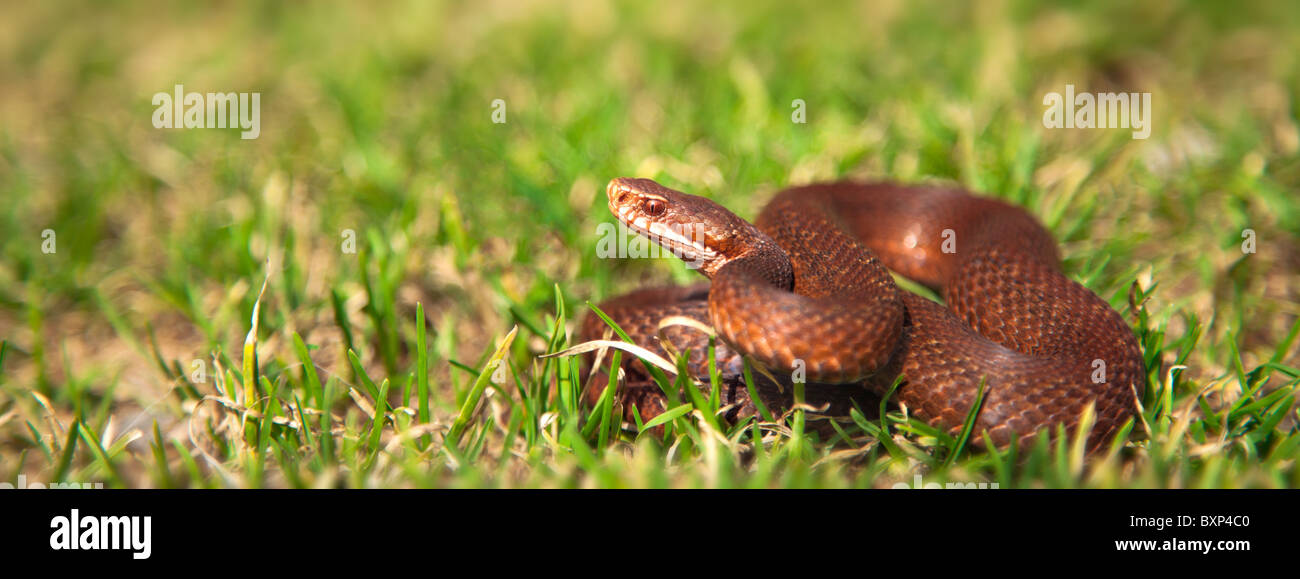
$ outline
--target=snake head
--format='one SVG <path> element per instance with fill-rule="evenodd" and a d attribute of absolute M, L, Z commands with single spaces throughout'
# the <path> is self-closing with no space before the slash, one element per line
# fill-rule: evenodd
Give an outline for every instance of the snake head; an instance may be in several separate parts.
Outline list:
<path fill-rule="evenodd" d="M 692 267 L 697 267 L 710 278 L 725 264 L 750 252 L 755 245 L 776 244 L 752 225 L 711 200 L 667 188 L 650 179 L 616 178 L 609 183 L 607 190 L 609 209 L 624 225 L 675 254 Z"/>

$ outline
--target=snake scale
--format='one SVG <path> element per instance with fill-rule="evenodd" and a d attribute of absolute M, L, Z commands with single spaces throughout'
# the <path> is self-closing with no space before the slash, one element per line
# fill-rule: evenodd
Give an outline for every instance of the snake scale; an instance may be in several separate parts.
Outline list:
<path fill-rule="evenodd" d="M 609 209 L 625 225 L 697 267 L 712 282 L 706 285 L 641 289 L 599 305 L 637 343 L 664 356 L 660 335 L 678 352 L 690 351 L 689 370 L 707 388 L 706 335 L 699 329 L 675 324 L 661 329 L 663 319 L 683 315 L 717 331 L 716 360 L 724 381 L 720 397 L 731 419 L 756 413 L 741 376 L 745 355 L 779 381 L 761 380 L 757 393 L 766 406 L 777 411 L 791 406 L 789 383 L 797 377 L 807 381 L 805 402 L 829 416 L 846 415 L 853 404 L 870 405 L 884 395 L 911 415 L 954 436 L 960 432 L 983 387 L 975 428 L 977 444 L 983 431 L 999 446 L 1062 426 L 1073 433 L 1087 405 L 1094 404 L 1095 419 L 1089 439 L 1090 449 L 1107 441 L 1134 412 L 1146 373 L 1138 342 L 1119 314 L 1097 295 L 1061 274 L 1055 240 L 1035 219 L 1019 207 L 950 187 L 840 182 L 793 187 L 779 192 L 751 224 L 709 199 L 676 191 L 647 179 L 618 178 L 607 186 Z M 666 410 L 665 397 L 638 360 L 626 360 L 618 398 L 629 421 L 635 404 L 643 421 Z M 896 286 L 890 270 L 941 293 L 946 306 Z M 584 340 L 601 338 L 607 325 L 589 314 L 579 332 Z M 596 379 L 586 398 L 594 401 L 604 384 Z"/>

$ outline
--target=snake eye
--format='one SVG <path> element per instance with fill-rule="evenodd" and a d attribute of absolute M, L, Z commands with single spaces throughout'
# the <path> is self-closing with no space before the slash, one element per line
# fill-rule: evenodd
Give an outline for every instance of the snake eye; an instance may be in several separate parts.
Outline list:
<path fill-rule="evenodd" d="M 666 204 L 664 201 L 657 199 L 650 199 L 645 202 L 644 211 L 651 216 L 658 216 L 663 214 L 666 210 Z"/>

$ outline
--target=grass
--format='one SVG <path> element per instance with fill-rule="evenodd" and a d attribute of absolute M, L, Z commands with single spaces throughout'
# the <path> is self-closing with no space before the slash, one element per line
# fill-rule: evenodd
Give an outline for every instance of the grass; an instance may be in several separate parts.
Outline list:
<path fill-rule="evenodd" d="M 324 4 L 309 11 L 240 1 L 217 12 L 196 4 L 33 3 L 7 11 L 0 39 L 0 232 L 0 480 L 78 481 L 128 487 L 888 487 L 922 472 L 927 482 L 986 481 L 1010 487 L 1297 487 L 1300 302 L 1300 141 L 1295 112 L 1300 104 L 1300 9 L 1285 1 L 1227 8 L 1203 2 L 1047 7 L 1024 2 L 981 4 L 978 12 L 930 2 L 843 3 L 813 10 L 789 3 L 574 3 L 453 6 L 438 3 Z M 870 421 L 861 413 L 829 439 L 811 432 L 803 412 L 730 424 L 716 418 L 717 399 L 664 373 L 661 385 L 676 397 L 671 411 L 628 432 L 615 425 L 612 395 L 591 409 L 578 399 L 585 380 L 575 357 L 541 357 L 572 347 L 575 322 L 600 300 L 651 282 L 692 283 L 699 276 L 673 260 L 609 260 L 596 257 L 596 226 L 610 220 L 599 191 L 612 176 L 649 176 L 753 217 L 773 192 L 788 184 L 849 177 L 952 181 L 1028 207 L 1061 239 L 1066 272 L 1108 300 L 1131 323 L 1143 346 L 1150 374 L 1141 419 L 1108 450 L 1089 460 L 1073 441 L 1002 451 L 973 449 L 974 432 L 953 440 L 892 410 Z M 1081 90 L 1152 92 L 1151 139 L 1134 141 L 1127 130 L 1046 130 L 1042 96 L 1068 84 Z M 260 91 L 262 128 L 258 140 L 241 140 L 236 129 L 153 129 L 151 97 L 180 83 L 195 91 Z M 807 124 L 790 122 L 794 99 L 807 103 Z M 491 122 L 502 98 L 507 123 Z"/>

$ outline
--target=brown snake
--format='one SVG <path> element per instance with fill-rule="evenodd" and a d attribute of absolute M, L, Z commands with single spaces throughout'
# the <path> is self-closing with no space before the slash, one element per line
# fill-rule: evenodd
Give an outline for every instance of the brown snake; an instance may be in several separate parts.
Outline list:
<path fill-rule="evenodd" d="M 764 383 L 757 391 L 769 408 L 789 408 L 788 377 L 805 374 L 807 402 L 830 415 L 846 415 L 851 403 L 885 395 L 902 375 L 890 400 L 906 408 L 910 415 L 954 435 L 960 432 L 983 381 L 985 393 L 975 427 L 976 443 L 985 429 L 996 446 L 1062 425 L 1072 433 L 1089 403 L 1096 407 L 1089 448 L 1097 448 L 1134 414 L 1146 373 L 1136 337 L 1108 303 L 1059 272 L 1056 245 L 1050 234 L 1021 208 L 953 188 L 886 184 L 833 183 L 789 188 L 777 194 L 752 225 L 708 199 L 672 190 L 647 179 L 618 178 L 606 188 L 611 212 L 624 224 L 698 267 L 713 282 L 708 286 L 639 290 L 599 306 L 639 344 L 664 355 L 657 336 L 662 334 L 678 353 L 690 349 L 689 370 L 707 387 L 706 336 L 698 329 L 675 325 L 660 331 L 660 321 L 669 316 L 686 316 L 712 327 L 718 333 L 717 365 L 724 378 L 723 402 L 731 405 L 731 417 L 754 414 L 754 405 L 740 378 L 743 354 L 762 365 L 787 385 Z M 624 363 L 628 378 L 618 394 L 627 418 L 635 404 L 643 421 L 665 410 L 664 394 L 648 378 L 639 360 Z M 947 307 L 897 287 L 889 269 L 942 293 Z M 582 339 L 600 339 L 606 324 L 589 315 L 581 328 Z M 595 380 L 587 398 L 594 401 L 604 384 Z"/>

